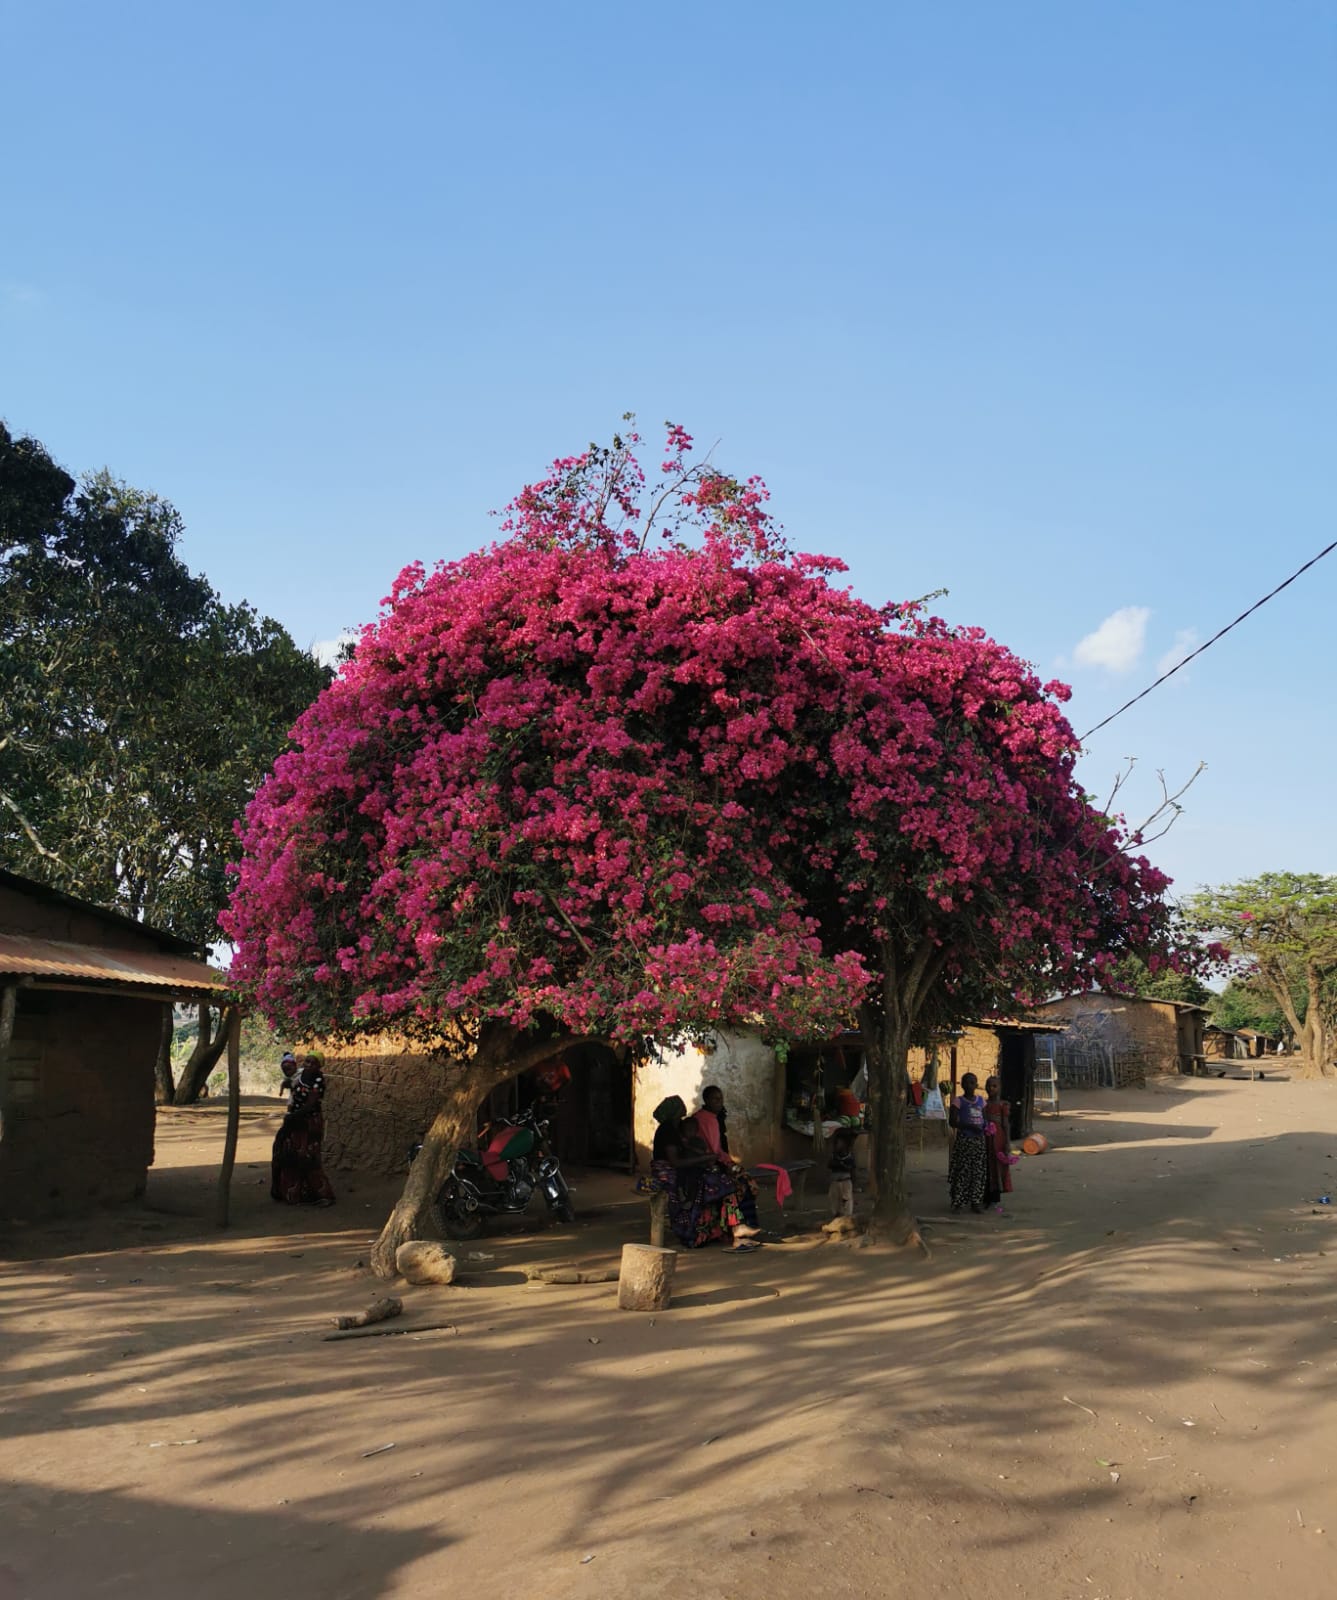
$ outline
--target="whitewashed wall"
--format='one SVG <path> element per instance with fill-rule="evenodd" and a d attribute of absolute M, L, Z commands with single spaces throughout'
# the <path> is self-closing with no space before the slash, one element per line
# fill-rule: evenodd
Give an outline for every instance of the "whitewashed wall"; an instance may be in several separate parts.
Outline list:
<path fill-rule="evenodd" d="M 637 1069 L 634 1093 L 634 1123 L 638 1162 L 647 1171 L 655 1129 L 653 1110 L 666 1096 L 680 1095 L 690 1113 L 700 1107 L 702 1088 L 713 1083 L 723 1091 L 728 1112 L 728 1135 L 732 1153 L 747 1164 L 780 1159 L 785 1076 L 773 1050 L 753 1034 L 720 1034 L 707 1051 L 689 1045 L 677 1050 L 660 1050 Z"/>

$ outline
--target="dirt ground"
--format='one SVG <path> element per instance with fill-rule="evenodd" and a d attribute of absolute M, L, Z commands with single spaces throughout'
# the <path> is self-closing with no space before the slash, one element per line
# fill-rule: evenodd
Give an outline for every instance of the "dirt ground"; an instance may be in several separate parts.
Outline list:
<path fill-rule="evenodd" d="M 382 1288 L 361 1265 L 392 1188 L 343 1182 L 333 1211 L 282 1210 L 268 1201 L 266 1164 L 275 1104 L 247 1104 L 230 1231 L 207 1222 L 223 1108 L 164 1113 L 147 1205 L 85 1223 L 22 1229 L 5 1241 L 0 1449 L 0 1600 L 238 1600 L 424 1600 L 478 1593 L 612 1600 L 663 1590 L 698 1600 L 952 1594 L 1126 1600 L 1252 1593 L 1318 1600 L 1337 1582 L 1337 1207 L 1313 1203 L 1337 1188 L 1333 1092 L 1325 1084 L 1180 1080 L 1164 1089 L 1077 1097 L 1044 1126 L 1056 1148 L 1021 1165 L 1005 1214 L 932 1223 L 932 1259 L 815 1243 L 807 1231 L 742 1258 L 711 1250 L 680 1257 L 674 1309 L 654 1317 L 617 1312 L 611 1288 L 526 1285 L 525 1261 L 612 1263 L 621 1241 L 645 1238 L 646 1206 L 623 1177 L 584 1176 L 576 1228 L 499 1232 L 461 1250 L 469 1276 L 461 1287 L 405 1290 L 405 1324 L 448 1323 L 435 1331 L 327 1342 L 331 1315 L 366 1305 Z M 942 1149 L 915 1162 L 920 1213 L 943 1217 Z"/>

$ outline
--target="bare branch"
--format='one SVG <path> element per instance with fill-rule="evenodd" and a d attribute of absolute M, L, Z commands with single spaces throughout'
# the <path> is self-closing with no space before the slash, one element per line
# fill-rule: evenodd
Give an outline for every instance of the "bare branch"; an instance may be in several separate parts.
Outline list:
<path fill-rule="evenodd" d="M 671 495 L 699 474 L 708 464 L 720 441 L 718 439 L 700 460 L 687 469 L 674 481 L 666 486 L 648 513 L 639 546 L 639 552 L 644 552 L 652 529 L 659 512 Z"/>
<path fill-rule="evenodd" d="M 1180 802 L 1181 798 L 1206 769 L 1206 762 L 1200 760 L 1194 771 L 1186 782 L 1173 794 L 1169 792 L 1163 770 L 1157 774 L 1162 790 L 1162 800 L 1140 827 L 1133 830 L 1132 836 L 1138 840 L 1140 846 L 1162 838 L 1176 822 L 1184 809 Z M 1148 830 L 1158 825 L 1163 819 L 1165 824 L 1155 834 L 1149 834 Z"/>
<path fill-rule="evenodd" d="M 1130 756 L 1126 758 L 1127 765 L 1122 771 L 1116 775 L 1109 796 L 1102 809 L 1102 814 L 1106 816 L 1112 815 L 1115 801 L 1119 793 L 1130 779 L 1137 762 L 1136 756 Z"/>
<path fill-rule="evenodd" d="M 44 846 L 22 810 L 14 799 L 5 790 L 0 790 L 0 803 L 14 815 L 33 848 L 39 856 L 54 863 L 63 865 L 61 857 L 55 852 L 48 849 Z"/>

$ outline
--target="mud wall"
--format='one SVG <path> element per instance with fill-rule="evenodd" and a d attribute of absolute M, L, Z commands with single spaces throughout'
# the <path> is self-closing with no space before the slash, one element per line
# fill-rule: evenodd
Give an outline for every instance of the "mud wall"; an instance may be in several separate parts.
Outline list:
<path fill-rule="evenodd" d="M 1191 1062 L 1196 1029 L 1197 1049 L 1201 1050 L 1201 1022 L 1192 1020 L 1201 1014 L 1188 1012 L 1186 1022 L 1172 1003 L 1103 993 L 1092 993 L 1056 1000 L 1038 1008 L 1039 1014 L 1064 1018 L 1075 1024 L 1068 1033 L 1057 1037 L 1056 1062 L 1060 1086 L 1073 1088 L 1142 1086 L 1150 1076 L 1179 1073 L 1183 1061 Z M 1102 1052 L 1093 1048 L 1098 1044 L 1107 1048 Z M 1098 1058 L 1104 1055 L 1103 1069 Z"/>
<path fill-rule="evenodd" d="M 703 1087 L 716 1084 L 723 1092 L 728 1113 L 728 1134 L 731 1153 L 748 1165 L 781 1159 L 781 1128 L 785 1083 L 784 1070 L 773 1050 L 755 1035 L 720 1033 L 707 1050 L 692 1046 L 658 1051 L 638 1067 L 634 1087 L 634 1131 L 638 1168 L 648 1170 L 655 1129 L 653 1108 L 670 1095 L 679 1095 L 690 1113 L 700 1107 Z"/>
<path fill-rule="evenodd" d="M 389 1175 L 406 1170 L 408 1148 L 422 1136 L 439 1108 L 446 1058 L 389 1034 L 352 1045 L 323 1045 L 326 1083 L 324 1161 L 330 1168 Z"/>
<path fill-rule="evenodd" d="M 23 1219 L 80 1214 L 102 1204 L 123 1202 L 143 1194 L 154 1151 L 154 1062 L 159 1040 L 161 1005 L 157 1001 L 61 991 L 21 992 L 13 1038 L 0 1081 L 0 1217 Z"/>

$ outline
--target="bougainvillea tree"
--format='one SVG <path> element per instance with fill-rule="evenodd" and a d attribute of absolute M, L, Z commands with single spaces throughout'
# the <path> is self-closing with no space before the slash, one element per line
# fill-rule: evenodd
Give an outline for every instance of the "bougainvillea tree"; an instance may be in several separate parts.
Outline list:
<path fill-rule="evenodd" d="M 1128 851 L 1120 827 L 1090 804 L 1073 779 L 1077 744 L 1050 686 L 977 629 L 954 629 L 911 606 L 870 606 L 838 585 L 839 561 L 787 552 L 767 512 L 765 488 L 692 460 L 689 436 L 673 428 L 657 486 L 649 491 L 634 454 L 635 434 L 561 462 L 510 506 L 499 543 L 430 571 L 408 568 L 338 678 L 308 712 L 247 815 L 237 886 L 224 924 L 238 945 L 234 973 L 274 1022 L 311 1036 L 392 1030 L 450 1044 L 441 1114 L 377 1247 L 377 1268 L 391 1271 L 395 1245 L 412 1235 L 482 1095 L 498 1081 L 582 1038 L 624 1042 L 747 1027 L 778 1038 L 821 1035 L 857 1019 L 868 1043 L 877 1215 L 895 1238 L 909 1235 L 902 1142 L 907 1049 L 941 1025 L 1084 979 L 1128 952 L 1155 962 L 1174 956 L 1162 875 Z"/>

